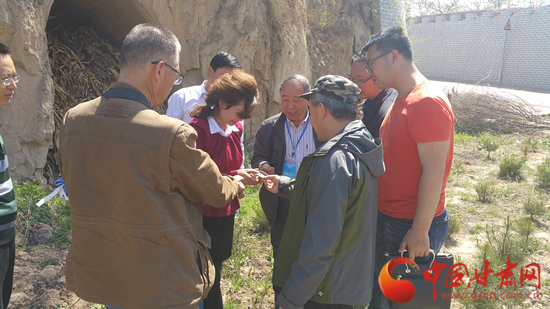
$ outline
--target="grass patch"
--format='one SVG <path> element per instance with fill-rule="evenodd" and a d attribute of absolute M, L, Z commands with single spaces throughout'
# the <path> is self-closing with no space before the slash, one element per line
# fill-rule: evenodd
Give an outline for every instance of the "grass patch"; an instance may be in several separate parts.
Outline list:
<path fill-rule="evenodd" d="M 455 144 L 458 143 L 470 142 L 476 140 L 476 137 L 472 135 L 466 133 L 456 132 L 454 136 L 454 140 Z"/>
<path fill-rule="evenodd" d="M 35 206 L 37 202 L 53 190 L 52 188 L 45 188 L 40 185 L 38 181 L 32 181 L 20 185 L 14 184 L 14 191 L 18 206 L 18 216 L 17 220 L 20 221 L 23 231 L 18 231 L 28 239 L 30 231 L 33 225 L 40 222 L 51 226 L 53 230 L 54 243 L 61 246 L 68 246 L 62 238 L 67 231 L 71 229 L 69 202 L 64 203 L 57 197 L 47 202 L 40 207 Z"/>
<path fill-rule="evenodd" d="M 57 266 L 58 264 L 58 263 L 55 259 L 51 258 L 47 258 L 43 260 L 40 265 L 41 268 L 45 268 L 45 267 L 50 265 Z"/>
<path fill-rule="evenodd" d="M 469 232 L 473 234 L 478 234 L 482 232 L 483 230 L 484 232 L 484 227 L 480 226 L 482 225 L 477 224 L 476 225 L 471 228 L 470 228 Z"/>
<path fill-rule="evenodd" d="M 242 224 L 247 233 L 252 234 L 262 234 L 269 233 L 270 227 L 268 222 L 263 212 L 259 198 L 258 194 L 261 188 L 261 184 L 256 186 L 247 186 L 245 190 L 246 197 L 241 200 L 241 207 L 239 211 L 239 218 L 236 219 Z"/>
<path fill-rule="evenodd" d="M 486 213 L 489 216 L 495 218 L 500 218 L 502 217 L 501 210 L 493 208 L 490 209 L 486 211 Z"/>
<path fill-rule="evenodd" d="M 529 154 L 527 153 L 535 152 L 538 148 L 538 143 L 536 139 L 532 137 L 527 137 L 522 143 L 521 150 L 524 156 L 526 156 Z"/>

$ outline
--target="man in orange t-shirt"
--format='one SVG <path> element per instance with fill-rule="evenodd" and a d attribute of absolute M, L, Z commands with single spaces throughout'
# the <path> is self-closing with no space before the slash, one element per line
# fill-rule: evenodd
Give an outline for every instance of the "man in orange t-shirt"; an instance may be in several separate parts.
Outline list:
<path fill-rule="evenodd" d="M 383 253 L 388 252 L 391 256 L 399 254 L 406 249 L 410 258 L 419 262 L 428 259 L 429 249 L 439 252 L 448 229 L 448 216 L 445 204 L 445 185 L 449 176 L 452 163 L 454 138 L 454 119 L 452 109 L 445 94 L 430 87 L 429 82 L 418 70 L 412 60 L 411 42 L 401 28 L 393 27 L 384 30 L 370 37 L 360 51 L 367 54 L 367 71 L 373 75 L 373 80 L 380 89 L 394 88 L 399 93 L 382 124 L 379 135 L 382 140 L 386 173 L 379 179 L 378 202 L 377 244 L 376 275 L 385 263 Z M 373 292 L 373 298 L 368 308 L 383 308 L 385 299 L 376 283 Z"/>

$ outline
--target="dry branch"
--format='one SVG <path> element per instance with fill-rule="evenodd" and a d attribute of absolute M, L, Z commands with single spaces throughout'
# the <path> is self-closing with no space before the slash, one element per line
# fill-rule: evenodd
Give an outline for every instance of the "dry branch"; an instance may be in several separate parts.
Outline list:
<path fill-rule="evenodd" d="M 492 90 L 486 89 L 482 89 L 481 93 L 473 91 L 465 92 L 458 92 L 453 89 L 447 93 L 453 109 L 455 117 L 457 131 L 472 134 L 487 131 L 491 131 L 497 133 L 508 133 L 513 132 L 528 133 L 532 133 L 539 130 L 546 130 L 550 129 L 550 120 L 540 116 L 533 106 L 521 98 L 511 94 L 498 93 Z"/>

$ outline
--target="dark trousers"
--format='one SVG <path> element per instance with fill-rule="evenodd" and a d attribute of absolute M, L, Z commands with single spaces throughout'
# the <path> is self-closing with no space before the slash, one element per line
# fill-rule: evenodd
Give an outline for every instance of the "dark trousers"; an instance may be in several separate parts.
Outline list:
<path fill-rule="evenodd" d="M 353 305 L 332 304 L 328 304 L 318 303 L 310 300 L 304 305 L 304 309 L 353 309 Z M 275 297 L 277 297 L 281 292 L 282 291 L 282 287 L 277 286 L 273 286 L 275 293 Z M 279 307 L 276 308 L 279 309 Z"/>
<path fill-rule="evenodd" d="M 378 276 L 385 263 L 384 251 L 393 256 L 398 255 L 398 250 L 404 236 L 412 226 L 413 220 L 393 218 L 386 215 L 379 211 L 377 221 L 377 225 L 375 267 L 375 275 L 373 287 L 372 299 L 369 305 L 369 309 L 387 308 L 392 306 L 392 302 L 385 297 L 382 292 L 378 283 Z M 448 221 L 449 217 L 446 209 L 441 215 L 434 217 L 428 233 L 430 244 L 430 248 L 434 250 L 437 254 L 442 246 L 448 230 Z M 420 263 L 428 261 L 429 257 L 416 257 L 415 262 Z"/>
<path fill-rule="evenodd" d="M 211 217 L 203 216 L 203 225 L 204 227 L 211 237 L 211 248 L 209 251 L 215 267 L 215 279 L 212 287 L 208 294 L 207 298 L 203 300 L 203 309 L 223 309 L 223 300 L 220 283 L 223 272 L 222 271 L 222 263 L 231 256 L 232 251 L 234 224 L 234 215 L 225 217 Z"/>
<path fill-rule="evenodd" d="M 0 298 L 0 309 L 6 309 L 8 305 L 12 293 L 13 279 L 14 270 L 15 252 L 15 240 L 2 245 L 0 245 Z"/>
<path fill-rule="evenodd" d="M 289 202 L 279 202 L 275 219 L 273 226 L 270 231 L 271 242 L 273 249 L 273 257 L 276 261 L 279 248 L 287 218 L 289 209 Z M 275 289 L 275 285 L 273 288 L 275 293 L 275 297 L 274 301 L 275 305 L 275 309 L 280 309 L 277 302 L 276 297 L 278 293 Z"/>

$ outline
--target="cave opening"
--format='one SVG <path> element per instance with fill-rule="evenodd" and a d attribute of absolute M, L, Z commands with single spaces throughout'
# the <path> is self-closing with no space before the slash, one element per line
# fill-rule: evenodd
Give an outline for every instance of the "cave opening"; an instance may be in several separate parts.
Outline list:
<path fill-rule="evenodd" d="M 99 96 L 113 82 L 118 78 L 120 53 L 120 49 L 125 36 L 135 25 L 150 21 L 139 10 L 134 1 L 130 0 L 55 0 L 51 8 L 46 28 L 46 33 L 48 44 L 48 52 L 55 90 L 54 101 L 54 119 L 55 127 L 51 144 L 43 171 L 43 175 L 50 184 L 60 177 L 57 153 L 59 145 L 59 132 L 65 112 L 80 103 L 88 101 Z"/>

